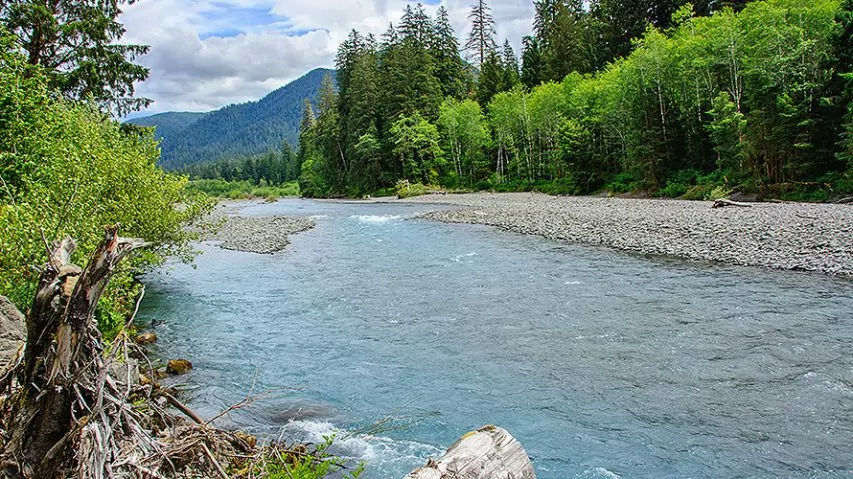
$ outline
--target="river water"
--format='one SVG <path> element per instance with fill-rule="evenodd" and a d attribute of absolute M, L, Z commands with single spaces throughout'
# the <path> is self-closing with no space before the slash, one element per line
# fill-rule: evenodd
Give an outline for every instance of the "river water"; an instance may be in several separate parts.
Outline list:
<path fill-rule="evenodd" d="M 815 275 L 645 257 L 594 248 L 576 246 L 469 225 L 448 225 L 411 218 L 430 206 L 351 204 L 290 200 L 269 204 L 250 204 L 240 211 L 245 215 L 301 215 L 315 217 L 317 228 L 295 236 L 286 252 L 270 256 L 226 251 L 205 243 L 194 268 L 179 263 L 147 277 L 148 290 L 140 316 L 161 337 L 154 353 L 167 357 L 188 357 L 196 370 L 180 379 L 190 405 L 209 418 L 253 391 L 276 390 L 268 399 L 231 413 L 220 424 L 288 438 L 318 441 L 323 434 L 338 433 L 338 453 L 367 461 L 367 478 L 398 479 L 472 429 L 493 423 L 509 429 L 529 451 L 540 479 L 638 477 L 733 477 L 850 478 L 853 470 L 853 281 Z"/>

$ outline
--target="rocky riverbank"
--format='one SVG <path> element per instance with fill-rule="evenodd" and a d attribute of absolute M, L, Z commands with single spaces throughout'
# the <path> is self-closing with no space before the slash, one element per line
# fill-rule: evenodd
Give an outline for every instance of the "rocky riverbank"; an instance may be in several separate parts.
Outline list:
<path fill-rule="evenodd" d="M 426 218 L 445 222 L 489 225 L 520 233 L 537 235 L 574 243 L 608 247 L 631 252 L 781 269 L 811 271 L 853 277 L 853 205 L 786 203 L 752 203 L 750 207 L 731 207 L 711 209 L 711 202 L 587 197 L 554 197 L 540 194 L 520 193 L 497 194 L 481 193 L 467 195 L 425 196 L 404 200 L 410 202 L 459 205 L 459 209 L 427 213 Z"/>
<path fill-rule="evenodd" d="M 228 216 L 222 225 L 213 235 L 211 239 L 221 241 L 220 246 L 225 249 L 266 254 L 271 254 L 284 250 L 289 244 L 288 236 L 308 230 L 315 226 L 315 222 L 308 218 L 274 216 L 276 217 Z"/>

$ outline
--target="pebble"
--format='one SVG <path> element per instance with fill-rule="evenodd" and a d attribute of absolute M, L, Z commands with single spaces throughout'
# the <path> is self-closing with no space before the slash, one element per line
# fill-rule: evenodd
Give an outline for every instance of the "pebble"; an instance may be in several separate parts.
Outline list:
<path fill-rule="evenodd" d="M 710 202 L 674 200 L 589 197 L 558 197 L 527 193 L 478 194 L 414 197 L 402 201 L 407 202 L 457 205 L 461 208 L 428 213 L 423 217 L 450 223 L 468 223 L 495 226 L 506 230 L 580 244 L 602 246 L 647 255 L 657 255 L 790 270 L 811 271 L 853 278 L 853 205 L 789 203 L 753 203 L 751 208 L 731 207 L 712 209 Z"/>

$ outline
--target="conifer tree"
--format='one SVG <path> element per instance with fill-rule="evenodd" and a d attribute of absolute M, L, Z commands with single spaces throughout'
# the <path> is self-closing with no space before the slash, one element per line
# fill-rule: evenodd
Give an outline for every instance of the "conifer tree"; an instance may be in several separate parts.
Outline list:
<path fill-rule="evenodd" d="M 467 94 L 470 84 L 470 79 L 459 53 L 459 44 L 450 21 L 448 13 L 444 6 L 440 6 L 437 12 L 434 27 L 433 43 L 430 48 L 436 63 L 436 76 L 441 84 L 443 96 L 447 97 L 462 98 Z"/>
<path fill-rule="evenodd" d="M 512 89 L 520 83 L 519 68 L 518 60 L 512 47 L 508 39 L 506 39 L 502 48 L 502 63 L 503 71 L 501 85 L 501 91 L 506 91 Z"/>
<path fill-rule="evenodd" d="M 539 41 L 535 36 L 526 36 L 522 38 L 523 47 L 521 72 L 520 79 L 527 89 L 532 89 L 540 84 L 545 80 L 543 75 L 545 68 L 544 61 L 540 50 Z"/>
<path fill-rule="evenodd" d="M 480 67 L 486 60 L 486 58 L 496 47 L 494 36 L 496 35 L 494 23 L 490 7 L 486 4 L 485 0 L 477 0 L 476 4 L 472 6 L 471 12 L 468 17 L 471 22 L 471 30 L 467 41 L 464 48 L 470 55 L 476 66 Z"/>
<path fill-rule="evenodd" d="M 146 68 L 133 62 L 150 50 L 147 45 L 117 43 L 126 31 L 118 19 L 124 6 L 134 2 L 130 0 L 81 1 L 77 0 L 2 0 L 0 4 L 0 24 L 19 38 L 29 64 L 44 67 L 51 87 L 72 99 L 92 99 L 104 109 L 121 116 L 144 108 L 151 103 L 151 99 L 134 97 L 135 83 L 146 79 L 150 71 Z"/>

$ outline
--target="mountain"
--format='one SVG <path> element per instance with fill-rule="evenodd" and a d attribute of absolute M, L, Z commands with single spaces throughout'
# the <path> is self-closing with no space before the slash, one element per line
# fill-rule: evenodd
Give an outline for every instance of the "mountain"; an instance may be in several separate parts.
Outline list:
<path fill-rule="evenodd" d="M 130 120 L 129 122 L 140 126 L 155 127 L 155 137 L 163 139 L 168 138 L 175 138 L 186 129 L 205 115 L 205 113 L 193 112 L 167 112 L 146 117 Z"/>
<path fill-rule="evenodd" d="M 191 164 L 263 153 L 278 148 L 285 140 L 295 147 L 298 143 L 298 131 L 305 99 L 315 100 L 324 76 L 335 72 L 328 69 L 315 69 L 298 79 L 270 93 L 258 101 L 226 106 L 221 109 L 193 117 L 183 113 L 167 113 L 131 120 L 135 124 L 157 127 L 163 138 L 160 164 L 167 169 L 177 169 Z"/>

